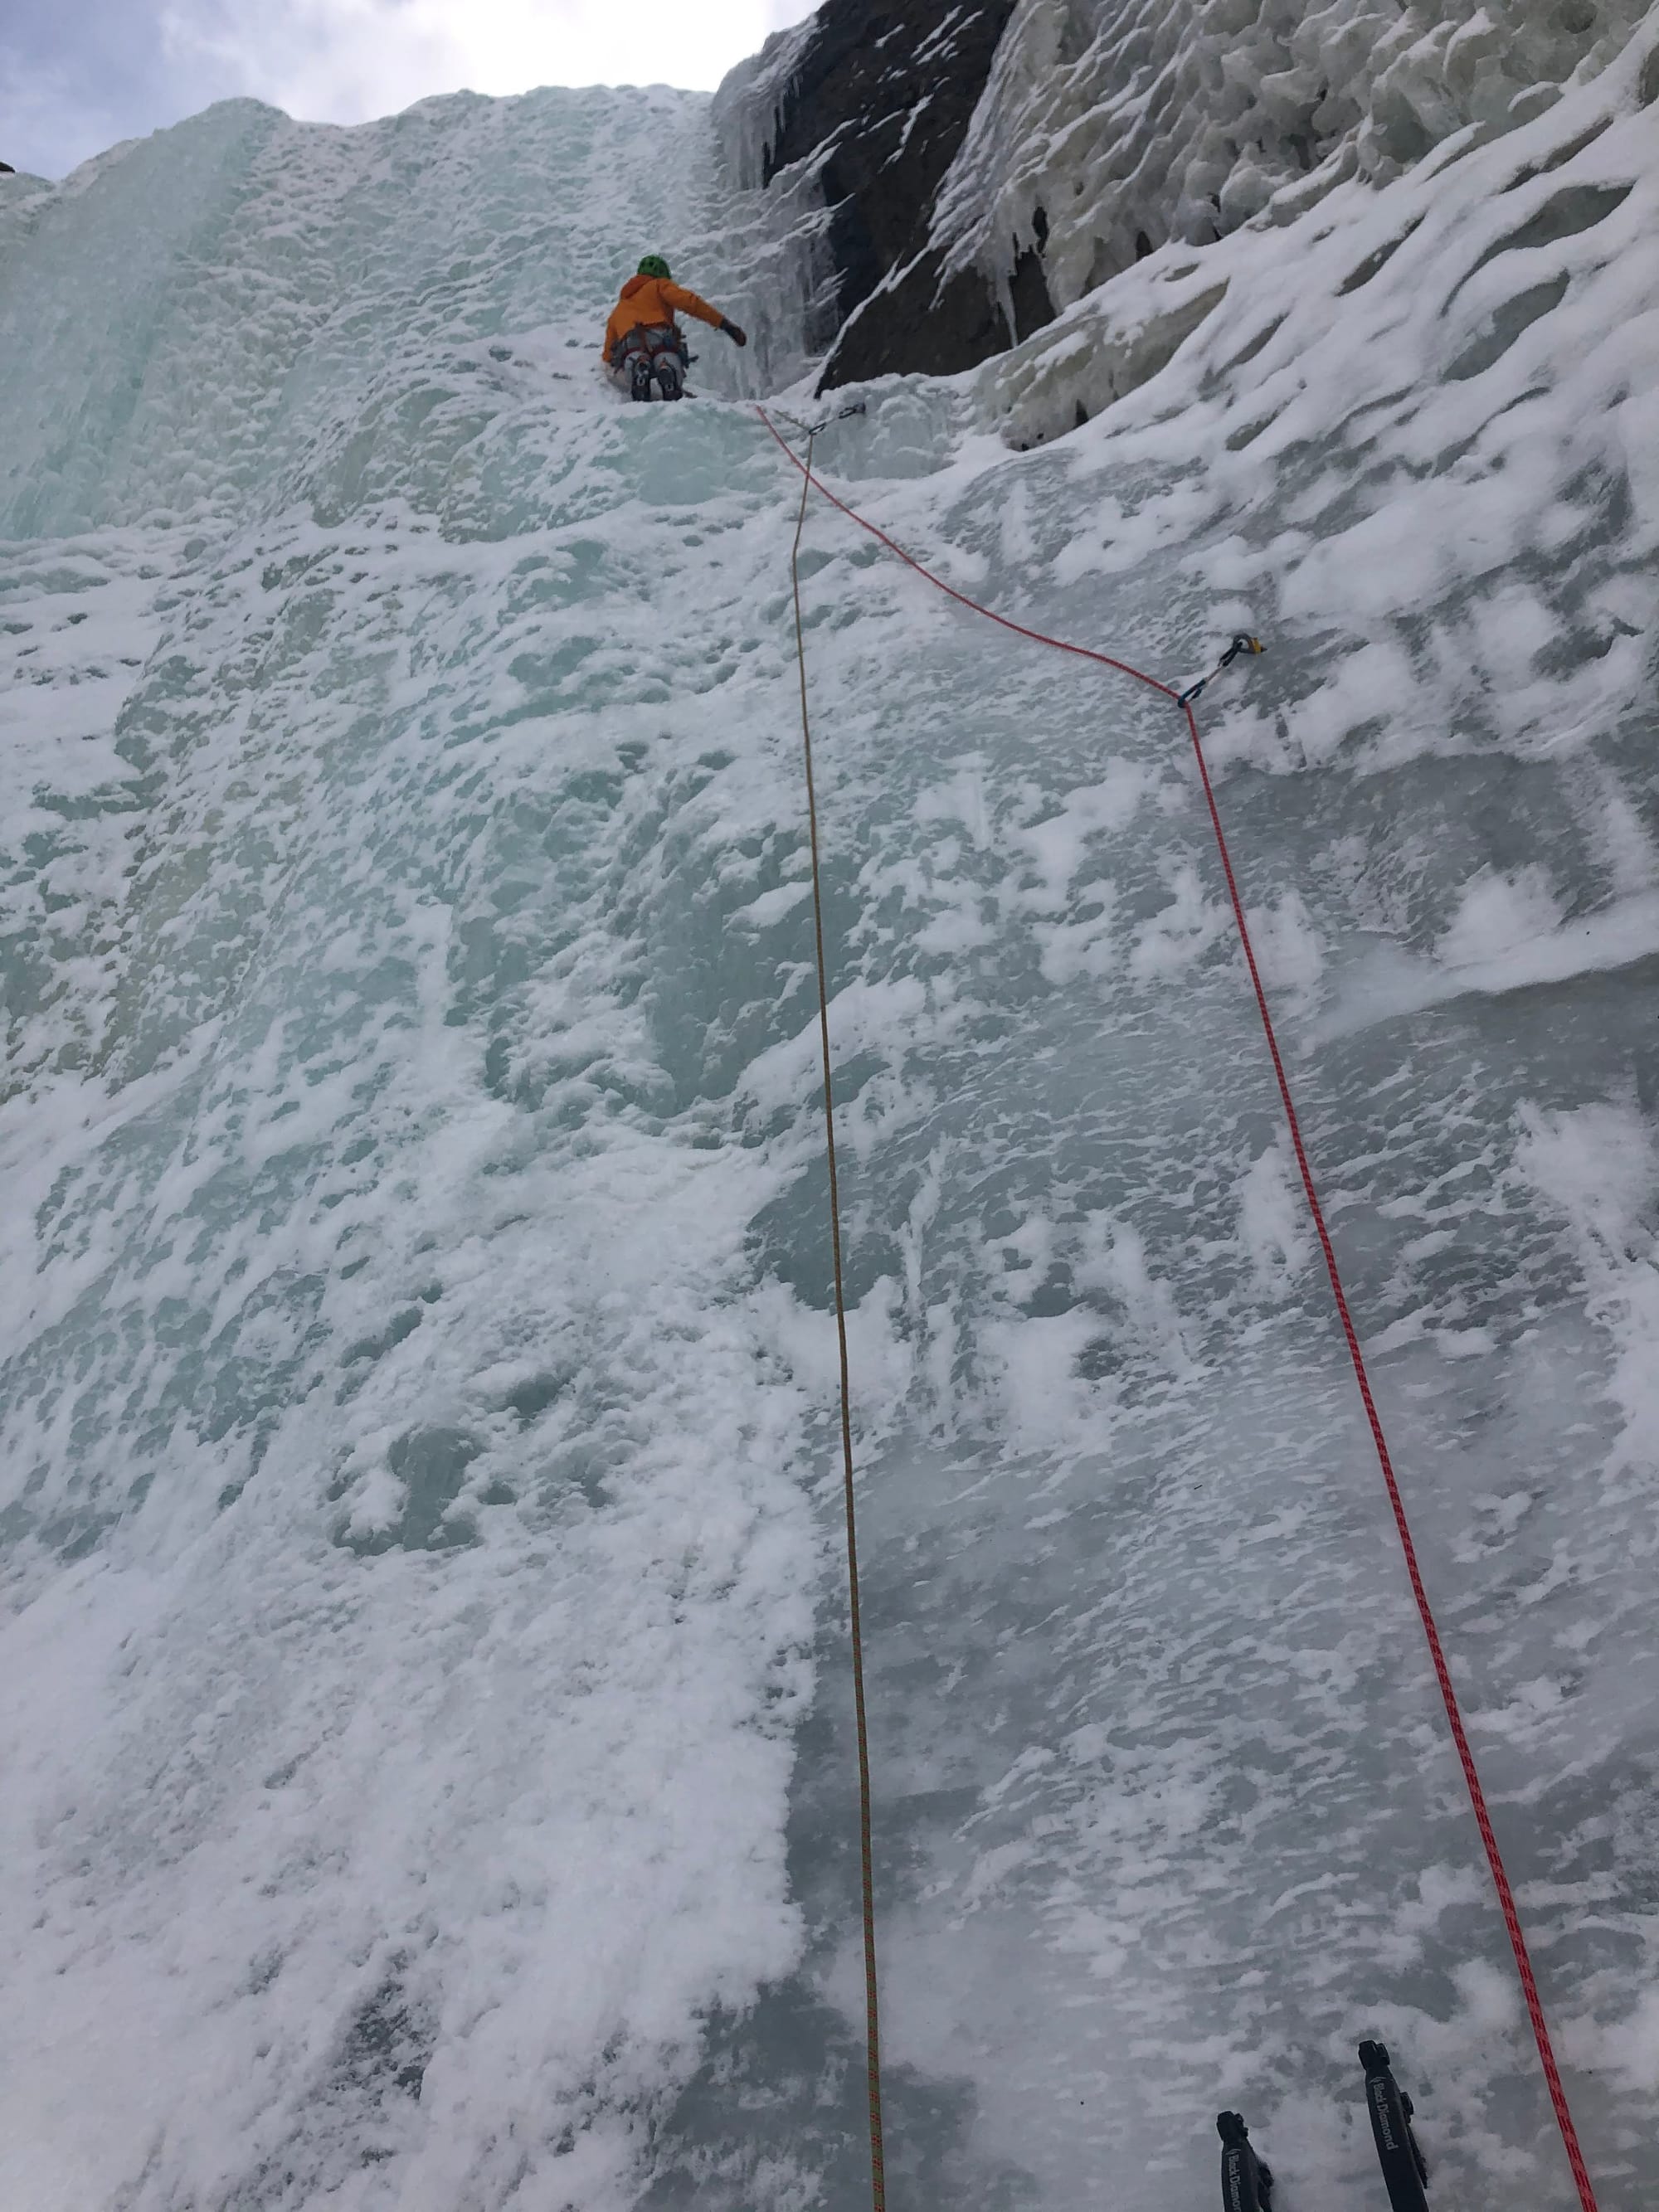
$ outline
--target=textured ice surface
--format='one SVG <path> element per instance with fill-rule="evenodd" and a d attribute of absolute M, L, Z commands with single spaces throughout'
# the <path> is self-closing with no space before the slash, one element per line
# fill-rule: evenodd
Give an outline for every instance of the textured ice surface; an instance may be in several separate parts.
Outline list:
<path fill-rule="evenodd" d="M 1448 142 L 1464 146 L 1498 137 L 1553 105 L 1574 76 L 1589 77 L 1616 56 L 1646 13 L 1641 0 L 1202 0 L 1190 8 L 1160 0 L 1024 0 L 1012 19 L 972 127 L 938 199 L 934 234 L 951 260 L 975 259 L 992 280 L 1005 282 L 1020 248 L 1040 246 L 1050 297 L 1060 307 L 1167 241 L 1204 244 L 1269 209 L 1273 222 L 1290 222 L 1349 177 L 1395 177 Z"/>
<path fill-rule="evenodd" d="M 795 483 L 704 340 L 717 395 L 673 410 L 616 405 L 592 368 L 597 319 L 649 228 L 701 289 L 750 321 L 769 248 L 710 182 L 705 104 L 667 94 L 434 102 L 361 131 L 301 129 L 246 105 L 0 201 L 0 1959 L 20 2032 L 0 2088 L 0 2194 L 34 2212 L 852 2212 L 864 2190 L 830 1320 L 787 568 Z M 1571 2198 L 1222 905 L 1182 734 L 1168 708 L 973 623 L 823 509 L 805 558 L 818 721 L 864 1486 L 896 2205 L 1178 2211 L 1213 2191 L 1214 2109 L 1239 2103 L 1285 2175 L 1286 2212 L 1376 2201 L 1353 2042 L 1381 2031 L 1401 2054 L 1442 2190 L 1472 2212 Z M 1654 113 L 1643 46 L 1546 116 L 1444 170 L 1348 186 L 1297 223 L 1132 271 L 995 369 L 950 387 L 890 381 L 823 442 L 824 465 L 951 576 L 1017 614 L 1182 676 L 1249 620 L 1271 653 L 1206 696 L 1206 725 L 1310 1139 L 1607 2212 L 1639 2212 L 1658 2183 L 1652 1632 L 1659 1405 L 1659 827 L 1650 691 L 1658 273 Z M 1164 368 L 1092 380 L 1166 292 L 1216 297 Z"/>

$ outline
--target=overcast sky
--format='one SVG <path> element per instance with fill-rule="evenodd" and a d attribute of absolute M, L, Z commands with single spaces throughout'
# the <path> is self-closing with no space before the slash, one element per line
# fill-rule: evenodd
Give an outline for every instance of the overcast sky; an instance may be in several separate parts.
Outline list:
<path fill-rule="evenodd" d="M 222 97 L 253 94 L 303 118 L 351 123 L 398 111 L 420 97 L 465 88 L 498 95 L 544 84 L 650 83 L 711 88 L 733 64 L 757 50 L 767 34 L 808 14 L 815 0 L 0 0 L 0 161 L 54 179 L 114 142 L 161 128 Z"/>

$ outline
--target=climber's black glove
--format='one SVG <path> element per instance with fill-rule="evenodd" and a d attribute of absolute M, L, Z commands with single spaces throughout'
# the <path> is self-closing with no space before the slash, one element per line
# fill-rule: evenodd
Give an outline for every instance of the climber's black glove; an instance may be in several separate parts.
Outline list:
<path fill-rule="evenodd" d="M 722 331 L 740 348 L 746 347 L 747 337 L 743 329 L 727 319 L 722 318 L 720 326 Z"/>

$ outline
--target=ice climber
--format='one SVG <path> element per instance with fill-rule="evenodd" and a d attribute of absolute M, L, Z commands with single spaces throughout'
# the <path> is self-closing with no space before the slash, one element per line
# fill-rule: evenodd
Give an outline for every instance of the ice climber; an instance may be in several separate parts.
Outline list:
<path fill-rule="evenodd" d="M 685 369 L 690 359 L 684 334 L 674 319 L 677 310 L 717 327 L 741 348 L 748 343 L 745 332 L 694 293 L 672 283 L 667 261 L 659 254 L 647 254 L 625 283 L 607 325 L 604 347 L 604 362 L 613 381 L 635 402 L 652 399 L 653 381 L 663 400 L 678 400 L 684 393 Z"/>

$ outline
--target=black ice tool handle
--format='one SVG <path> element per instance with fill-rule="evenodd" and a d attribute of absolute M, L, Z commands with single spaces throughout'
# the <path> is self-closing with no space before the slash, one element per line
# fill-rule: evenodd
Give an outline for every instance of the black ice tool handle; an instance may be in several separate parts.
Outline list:
<path fill-rule="evenodd" d="M 1358 2045 L 1358 2054 L 1365 2075 L 1365 2093 L 1374 2140 L 1393 2212 L 1430 2212 L 1424 2186 L 1428 2173 L 1412 2128 L 1413 2107 L 1410 2098 L 1401 2090 L 1392 2074 L 1387 2046 L 1370 2040 Z"/>
<path fill-rule="evenodd" d="M 1271 2212 L 1273 2179 L 1270 2169 L 1259 2159 L 1248 2140 L 1248 2129 L 1241 2115 L 1231 2112 L 1218 2114 L 1217 2127 L 1223 2145 L 1221 2172 L 1223 2212 Z"/>

